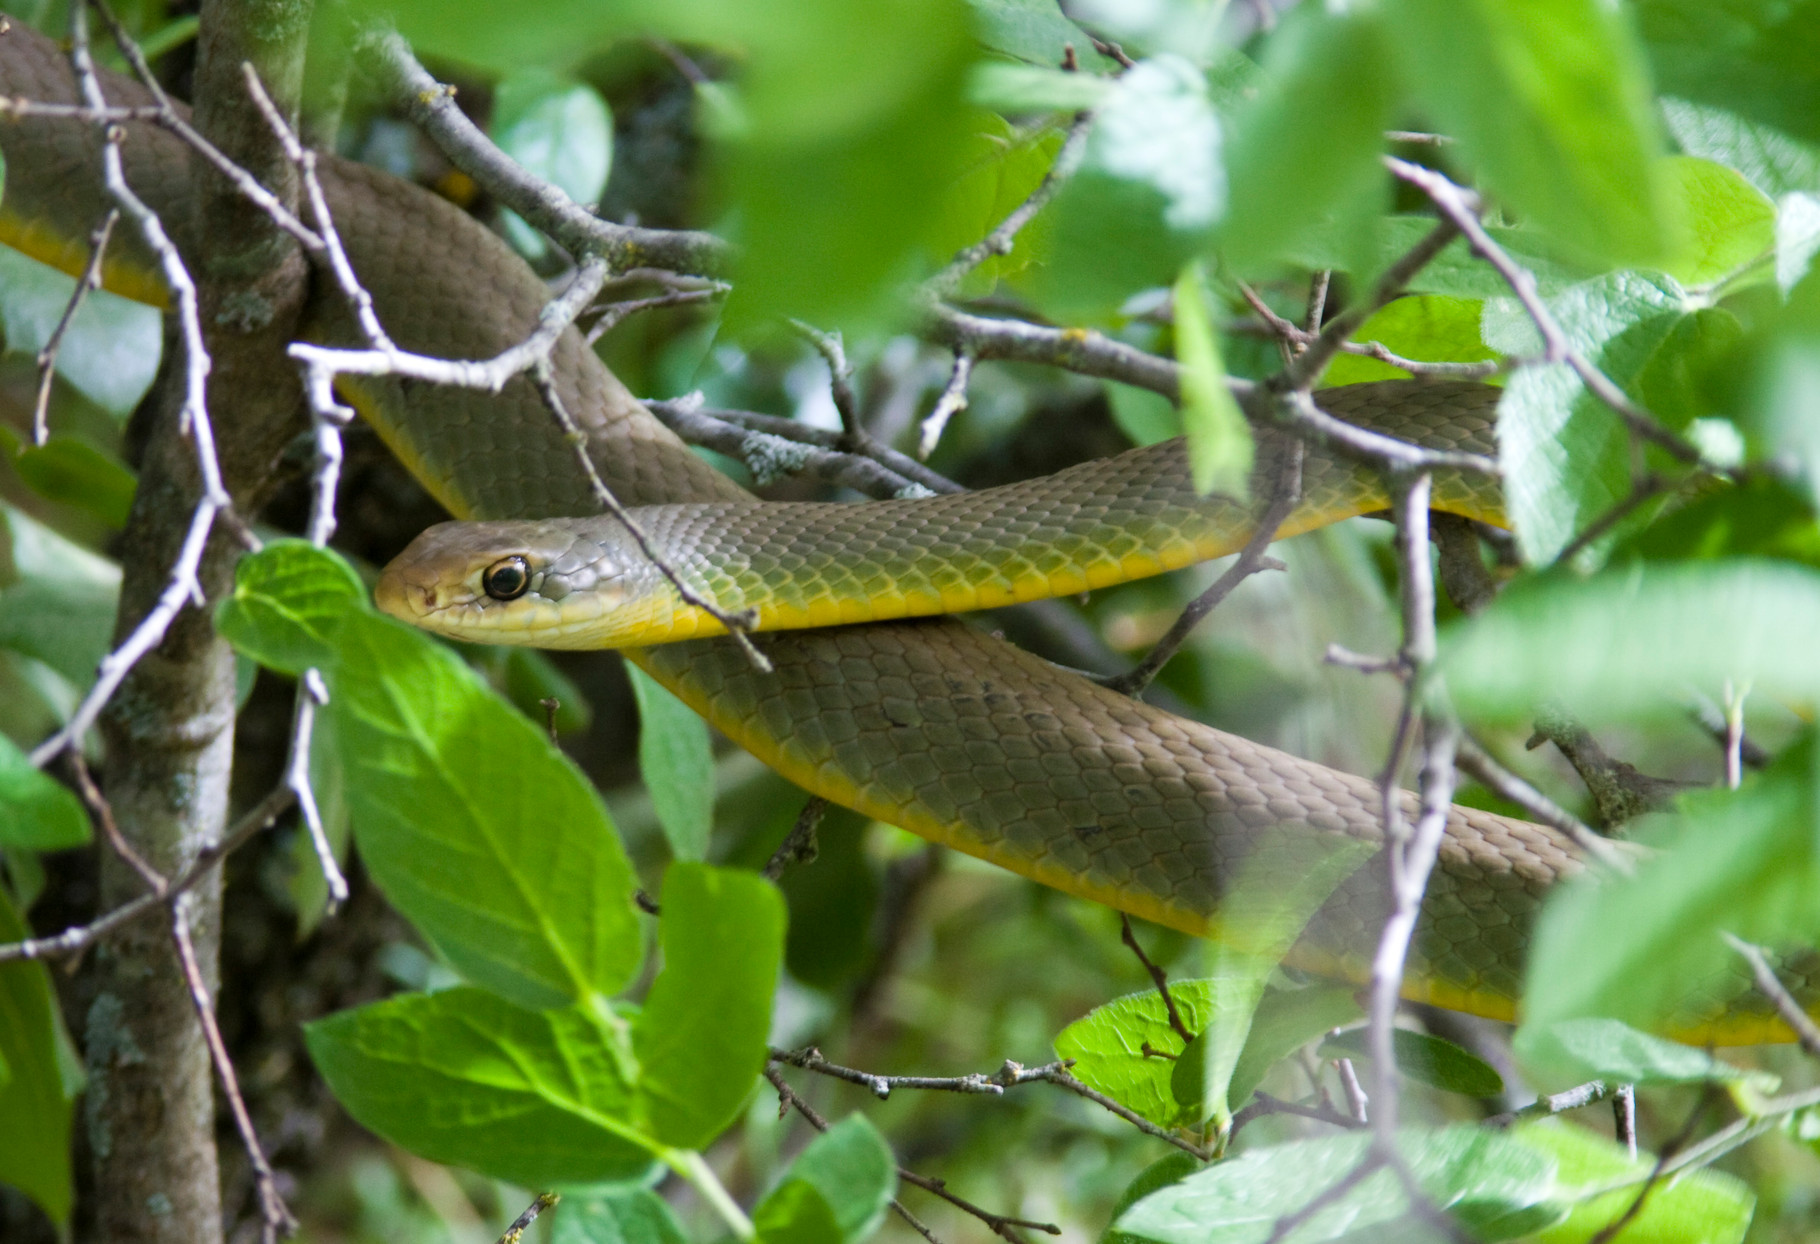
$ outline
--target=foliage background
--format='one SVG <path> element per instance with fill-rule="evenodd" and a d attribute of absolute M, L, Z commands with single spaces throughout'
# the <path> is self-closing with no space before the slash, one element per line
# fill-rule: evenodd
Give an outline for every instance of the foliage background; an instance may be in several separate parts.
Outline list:
<path fill-rule="evenodd" d="M 1051 207 L 959 291 L 979 306 L 1100 329 L 1150 351 L 1176 353 L 1165 295 L 1190 260 L 1204 260 L 1226 369 L 1265 376 L 1281 363 L 1233 281 L 1252 280 L 1282 315 L 1299 318 L 1311 269 L 1333 268 L 1342 306 L 1426 228 L 1422 197 L 1381 172 L 1384 130 L 1442 130 L 1458 145 L 1392 144 L 1398 155 L 1442 164 L 1492 197 L 1494 234 L 1533 270 L 1574 345 L 1710 458 L 1756 464 L 1745 486 L 1700 482 L 1644 504 L 1536 587 L 1602 568 L 1766 558 L 1807 575 L 1820 549 L 1813 522 L 1820 295 L 1808 272 L 1820 231 L 1820 13 L 1804 3 L 1405 3 L 1275 14 L 1182 1 L 1047 3 L 687 3 L 660 6 L 429 4 L 395 10 L 403 30 L 507 149 L 613 219 L 719 229 L 747 248 L 725 308 L 664 310 L 627 321 L 602 348 L 634 392 L 832 423 L 825 363 L 775 326 L 782 313 L 845 330 L 869 428 L 904 448 L 947 376 L 948 354 L 919 336 L 905 287 L 990 230 L 1042 177 L 1076 108 L 1099 109 L 1079 170 Z M 790 921 L 771 1039 L 870 1069 L 942 1075 L 1051 1061 L 1057 1032 L 1095 1006 L 1149 985 L 1111 914 L 837 811 L 821 830 L 822 857 L 783 879 Z M 341 1112 L 310 1065 L 297 1025 L 397 991 L 449 985 L 453 971 L 356 870 L 353 900 L 329 919 L 306 843 L 288 826 L 231 861 L 220 1010 L 258 1124 L 312 1240 L 493 1239 L 529 1193 L 425 1160 L 363 1132 Z M 54 729 L 106 648 L 119 572 L 107 559 L 133 487 L 132 412 L 157 366 L 156 315 L 100 297 L 60 357 L 48 448 L 24 450 L 38 351 L 66 296 L 52 277 L 0 251 L 0 436 L 7 542 L 0 592 L 0 731 L 24 748 Z M 1396 580 L 1388 525 L 1366 518 L 1282 545 L 1288 573 L 1249 579 L 1165 674 L 1156 702 L 1346 771 L 1373 772 L 1386 752 L 1396 689 L 1318 660 L 1329 644 L 1380 653 L 1396 643 Z M 1646 666 L 1633 681 L 1658 709 L 1598 721 L 1606 748 L 1650 773 L 1708 786 L 1722 779 L 1720 749 L 1676 704 L 1683 682 L 1718 698 L 1709 652 L 1742 646 L 1734 606 L 1704 580 L 1645 609 L 1597 602 L 1552 631 L 1540 607 L 1458 663 L 1455 690 L 1491 748 L 1559 803 L 1597 820 L 1595 805 L 1554 749 L 1523 750 L 1538 693 L 1598 704 L 1600 658 L 1620 645 Z M 1083 1102 L 1036 1086 L 995 1098 L 869 1093 L 800 1075 L 796 1084 L 830 1118 L 863 1111 L 909 1168 L 942 1177 L 968 1200 L 1093 1239 L 1134 1177 L 1167 1149 Z M 636 721 L 662 701 L 629 688 L 616 658 L 462 652 L 533 723 L 554 695 L 565 749 L 599 787 L 647 889 L 701 829 L 700 747 L 638 758 Z M 972 487 L 1022 477 L 1177 431 L 1176 414 L 1155 394 L 1046 367 L 985 363 L 932 464 Z M 1544 569 L 1642 479 L 1680 475 L 1652 457 L 1640 476 L 1620 425 L 1556 368 L 1521 369 L 1509 381 L 1504 446 L 1522 555 Z M 1500 279 L 1455 248 L 1360 333 L 1408 357 L 1452 362 L 1534 354 L 1540 346 Z M 1013 616 L 986 622 L 1068 663 L 1113 667 L 1152 643 L 1217 567 L 1098 594 L 1070 616 L 1071 648 Z M 455 171 L 355 75 L 335 145 L 467 203 L 554 275 L 564 258 Z M 1750 632 L 1748 734 L 1769 753 L 1791 749 L 1812 711 L 1811 598 L 1801 577 L 1770 633 Z M 369 435 L 352 431 L 337 547 L 368 571 L 439 514 Z M 39 933 L 95 915 L 94 852 L 66 810 L 46 812 L 47 838 L 5 840 L 9 894 Z M 801 795 L 724 745 L 714 752 L 712 861 L 756 868 L 795 820 Z M 1818 1169 L 1799 1118 L 1723 1161 L 1757 1196 L 1753 1240 L 1811 1235 Z M 748 1205 L 808 1138 L 762 1089 L 709 1157 Z M 248 803 L 275 778 L 289 721 L 289 684 L 246 663 L 234 783 Z M 1723 1111 L 1705 1087 L 1659 1087 L 1640 1097 L 1644 1145 L 1665 1145 L 1695 1110 Z M 181 86 L 193 20 L 150 2 L 126 13 Z M 1406 1114 L 1428 1124 L 1481 1118 L 1479 1103 L 1413 1086 Z M 1143 929 L 1151 954 L 1178 978 L 1202 974 L 1199 948 L 1169 931 Z M 1734 1060 L 1803 1087 L 1814 1078 L 1795 1050 L 1762 1048 Z M 55 981 L 67 1028 L 80 1036 L 89 1001 L 80 975 Z M 1245 1133 L 1246 1150 L 1310 1133 L 1299 1120 L 1267 1117 Z M 49 1239 L 41 1211 L 7 1192 L 7 1233 Z M 715 1221 L 687 1191 L 669 1188 L 691 1239 L 712 1238 Z M 979 1222 L 916 1202 L 943 1240 L 979 1234 Z M 1333 384 L 1399 373 L 1348 355 L 1326 377 Z M 1811 891 L 1764 938 L 1811 933 Z M 264 516 L 274 532 L 300 528 L 301 490 Z M 1292 1061 L 1265 1083 L 1287 1097 L 1307 1091 Z M 1455 1027 L 1446 1034 L 1496 1052 L 1500 1035 Z M 1121 75 L 1089 29 L 1139 60 Z M 1685 857 L 1697 873 L 1727 849 L 1711 840 Z M 1619 947 L 1675 964 L 1674 942 Z M 1625 927 L 1595 925 L 1577 947 L 1607 944 Z M 1507 672 L 1506 686 L 1469 686 L 1473 670 Z M 60 5 L 23 15 L 59 31 Z M 1056 73 L 1068 43 L 1081 69 Z M 247 1206 L 244 1169 L 228 1203 Z M 1801 873 L 1806 854 L 1771 856 Z"/>

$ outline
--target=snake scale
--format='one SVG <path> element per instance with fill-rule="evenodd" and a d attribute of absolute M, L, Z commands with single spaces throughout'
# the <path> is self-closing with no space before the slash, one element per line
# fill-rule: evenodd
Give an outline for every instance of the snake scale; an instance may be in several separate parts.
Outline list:
<path fill-rule="evenodd" d="M 628 649 L 626 654 L 736 742 L 806 789 L 1041 882 L 1189 932 L 1208 932 L 1232 883 L 1266 887 L 1294 854 L 1257 849 L 1296 834 L 1375 843 L 1382 839 L 1376 784 L 1184 719 L 1090 683 L 949 618 L 908 619 L 754 635 L 775 671 L 761 674 L 725 636 Z M 1108 567 L 1151 572 L 1240 546 L 1256 521 L 1252 509 L 1229 503 L 1195 535 L 1154 547 L 1082 481 L 1117 476 L 1155 503 L 1144 519 L 1178 532 L 1194 498 L 1166 481 L 1168 446 L 1067 476 L 969 497 L 846 507 L 847 519 L 800 521 L 787 507 L 749 511 L 750 497 L 652 418 L 571 329 L 553 353 L 556 384 L 608 486 L 686 549 L 769 526 L 800 552 L 830 527 L 887 545 L 921 524 L 940 546 L 962 528 L 981 536 L 959 541 L 980 570 L 971 579 L 936 568 L 927 588 L 879 590 L 905 572 L 888 565 L 852 576 L 851 545 L 809 558 L 826 581 L 848 572 L 851 599 L 888 598 L 881 612 L 805 600 L 781 609 L 792 626 L 987 604 L 1041 585 L 1065 592 L 1112 581 Z M 400 346 L 444 358 L 485 358 L 517 343 L 535 326 L 549 291 L 499 238 L 447 201 L 377 170 L 324 154 L 319 165 L 327 199 L 354 266 Z M 519 377 L 496 395 L 364 379 L 345 393 L 395 453 L 457 519 L 534 520 L 599 513 L 584 472 L 530 383 Z M 1529 927 L 1548 888 L 1583 868 L 1578 846 L 1554 828 L 1454 806 L 1411 951 L 1405 996 L 1506 1020 L 1516 1015 Z M 0 239 L 71 274 L 87 263 L 89 232 L 104 213 L 96 126 L 63 118 L 0 119 L 6 178 Z M 1390 382 L 1323 391 L 1329 413 L 1422 443 L 1492 451 L 1494 393 L 1476 386 Z M 1302 935 L 1289 962 L 1340 979 L 1363 981 L 1387 909 L 1382 863 L 1377 855 L 1344 880 Z M 126 125 L 126 176 L 182 247 L 194 237 L 191 156 L 176 138 L 148 123 Z M 1304 461 L 1305 496 L 1285 530 L 1303 530 L 1387 504 L 1370 475 L 1311 446 Z M 1766 1001 L 1730 978 L 1707 982 L 1682 1035 L 1723 1044 L 1787 1038 Z M 64 51 L 16 21 L 0 38 L 0 94 L 72 103 L 78 97 Z M 159 304 L 165 295 L 145 247 L 124 227 L 116 231 L 103 276 L 115 292 Z M 320 279 L 309 324 L 316 340 L 357 341 L 331 280 Z M 1470 479 L 1436 478 L 1437 504 L 1496 521 L 1499 505 Z M 714 558 L 702 584 L 716 594 L 770 575 Z M 1061 532 L 1068 557 L 1004 551 L 1046 522 Z M 108 74 L 103 89 L 115 104 L 150 103 L 139 86 Z M 1075 508 L 1060 518 L 1034 516 L 1043 495 Z M 1820 966 L 1797 981 L 1804 1002 L 1820 996 Z"/>

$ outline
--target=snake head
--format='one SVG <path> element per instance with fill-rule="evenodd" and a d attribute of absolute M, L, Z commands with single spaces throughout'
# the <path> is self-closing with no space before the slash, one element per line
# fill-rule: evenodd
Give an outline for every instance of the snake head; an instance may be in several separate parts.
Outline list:
<path fill-rule="evenodd" d="M 655 569 L 618 534 L 596 523 L 568 520 L 442 523 L 425 530 L 383 570 L 375 589 L 375 602 L 381 611 L 434 633 L 468 642 L 558 648 L 602 648 L 632 643 L 647 611 Z"/>

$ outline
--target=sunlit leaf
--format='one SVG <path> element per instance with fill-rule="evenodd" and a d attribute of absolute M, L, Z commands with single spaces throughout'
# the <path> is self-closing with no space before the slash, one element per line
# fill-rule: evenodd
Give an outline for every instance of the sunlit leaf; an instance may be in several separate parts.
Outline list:
<path fill-rule="evenodd" d="M 1670 133 L 1683 152 L 1729 166 L 1744 175 L 1764 193 L 1777 198 L 1794 191 L 1820 191 L 1820 146 L 1802 141 L 1777 128 L 1752 121 L 1726 109 L 1675 98 L 1662 98 L 1662 113 Z"/>
<path fill-rule="evenodd" d="M 648 1167 L 656 1145 L 639 1126 L 632 1084 L 636 1072 L 625 1035 L 615 1023 L 580 1008 L 539 1011 L 520 1009 L 483 990 L 461 987 L 430 994 L 409 994 L 342 1012 L 306 1025 L 305 1038 L 312 1058 L 338 1099 L 361 1125 L 422 1156 L 530 1186 L 623 1179 Z"/>
<path fill-rule="evenodd" d="M 1639 1189 L 1655 1165 L 1654 1155 L 1642 1154 L 1633 1159 L 1624 1148 L 1587 1130 L 1549 1119 L 1524 1125 L 1515 1131 L 1516 1140 L 1554 1158 L 1564 1200 L 1574 1206 L 1565 1220 L 1538 1233 L 1537 1244 L 1589 1244 L 1624 1220 L 1615 1237 L 1658 1244 L 1738 1244 L 1752 1220 L 1755 1198 L 1737 1177 L 1708 1168 L 1681 1172 L 1671 1180 L 1657 1181 L 1640 1205 L 1636 1205 Z M 1605 1187 L 1625 1179 L 1639 1182 L 1583 1201 L 1578 1190 Z"/>
<path fill-rule="evenodd" d="M 1754 260 L 1762 259 L 1774 249 L 1776 210 L 1772 202 L 1737 171 L 1712 161 L 1683 156 L 1665 160 L 1670 195 L 1680 202 L 1682 231 L 1664 268 L 1684 285 L 1695 286 L 1719 280 Z"/>
<path fill-rule="evenodd" d="M 1544 1076 L 1549 1084 L 1574 1085 L 1596 1080 L 1640 1087 L 1673 1084 L 1748 1084 L 1760 1092 L 1774 1092 L 1779 1078 L 1766 1072 L 1745 1070 L 1725 1062 L 1700 1049 L 1650 1035 L 1613 1019 L 1583 1018 L 1545 1024 L 1526 1023 L 1518 1032 L 1513 1047 L 1529 1072 Z"/>
<path fill-rule="evenodd" d="M 1491 360 L 1497 356 L 1481 339 L 1482 303 L 1472 300 L 1430 295 L 1397 299 L 1368 318 L 1352 336 L 1358 343 L 1379 343 L 1392 353 L 1414 361 L 1467 363 Z M 1411 374 L 1400 368 L 1364 355 L 1340 354 L 1327 369 L 1322 383 L 1329 386 L 1389 379 L 1406 379 Z"/>
<path fill-rule="evenodd" d="M 634 1025 L 633 1040 L 642 1069 L 638 1094 L 654 1135 L 679 1148 L 702 1148 L 733 1120 L 765 1063 L 772 1006 L 782 955 L 785 915 L 781 899 L 770 883 L 753 874 L 679 862 L 670 865 L 663 888 L 661 934 L 664 964 Z"/>
<path fill-rule="evenodd" d="M 605 188 L 612 158 L 613 122 L 609 106 L 592 87 L 566 79 L 547 70 L 527 69 L 508 75 L 496 85 L 490 133 L 500 148 L 528 171 L 565 191 L 578 204 L 591 208 Z M 506 233 L 519 250 L 534 259 L 543 256 L 549 244 L 516 213 L 505 213 Z"/>

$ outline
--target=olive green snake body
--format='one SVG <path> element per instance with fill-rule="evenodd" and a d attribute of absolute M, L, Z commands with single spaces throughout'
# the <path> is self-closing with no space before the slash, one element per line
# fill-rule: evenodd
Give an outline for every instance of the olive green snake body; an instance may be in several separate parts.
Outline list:
<path fill-rule="evenodd" d="M 735 741 L 804 788 L 1039 881 L 1188 932 L 1209 932 L 1230 885 L 1267 886 L 1293 856 L 1257 849 L 1298 832 L 1336 841 L 1382 841 L 1377 784 L 1174 716 L 1065 672 L 951 619 L 931 618 L 753 635 L 774 670 L 764 674 L 725 636 L 627 650 L 630 657 Z M 1205 507 L 1183 492 L 1168 448 L 1029 485 L 1005 495 L 854 506 L 816 521 L 761 507 L 651 417 L 571 329 L 553 353 L 554 381 L 606 483 L 626 505 L 664 507 L 644 514 L 711 597 L 736 610 L 790 558 L 812 563 L 817 588 L 780 608 L 790 626 L 983 606 L 1028 593 L 1071 592 L 1231 550 L 1246 541 L 1262 503 Z M 445 358 L 488 358 L 521 341 L 536 324 L 549 292 L 505 244 L 451 203 L 376 170 L 324 155 L 320 175 L 340 235 L 389 332 L 402 348 Z M 497 394 L 364 379 L 343 389 L 401 460 L 457 518 L 530 520 L 599 514 L 590 482 L 529 381 L 519 377 Z M 1581 870 L 1581 850 L 1561 831 L 1458 805 L 1452 809 L 1409 959 L 1405 996 L 1508 1020 L 1516 1014 L 1530 924 L 1548 888 Z M 89 232 L 104 213 L 97 127 L 77 120 L 0 118 L 6 177 L 0 239 L 73 274 L 87 263 Z M 1493 452 L 1491 389 L 1397 382 L 1322 392 L 1329 413 L 1422 443 Z M 1289 962 L 1347 980 L 1364 981 L 1388 909 L 1380 856 L 1345 879 L 1304 933 Z M 129 181 L 183 247 L 194 227 L 190 155 L 175 138 L 149 124 L 129 123 L 123 152 Z M 1312 446 L 1303 460 L 1304 499 L 1284 529 L 1293 532 L 1387 505 L 1372 474 Z M 64 52 L 16 22 L 0 39 L 0 93 L 47 102 L 77 100 Z M 1725 1044 L 1787 1037 L 1767 1002 L 1730 979 L 1712 982 L 1684 1033 Z M 902 562 L 861 562 L 857 545 L 902 545 L 920 524 L 938 548 L 958 531 L 968 573 L 936 567 L 918 588 Z M 164 293 L 143 245 L 119 228 L 103 275 L 116 292 L 160 304 Z M 1499 505 L 1483 480 L 1440 475 L 1436 505 L 1497 521 Z M 325 341 L 358 341 L 331 280 L 318 279 L 310 334 Z M 709 545 L 771 527 L 782 548 L 735 566 Z M 137 85 L 105 76 L 110 103 L 148 103 Z M 1137 485 L 1137 515 L 1124 511 L 1108 476 Z M 1797 984 L 1804 1004 L 1820 996 L 1820 970 Z M 844 531 L 848 544 L 817 542 Z"/>

